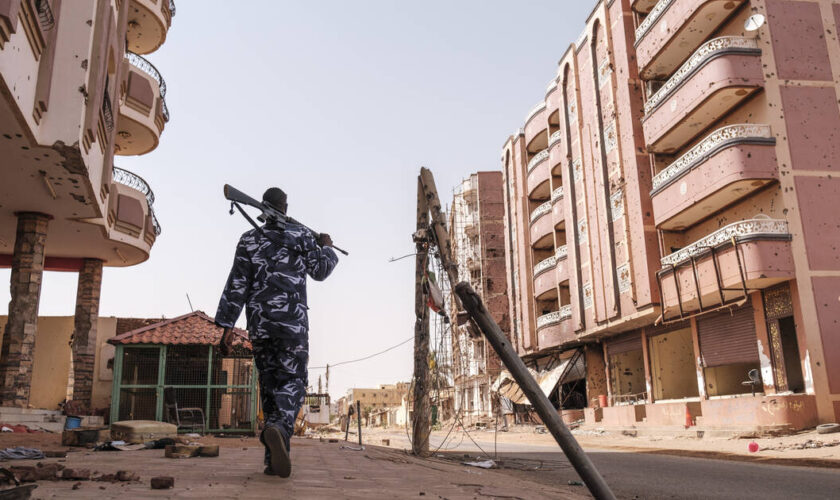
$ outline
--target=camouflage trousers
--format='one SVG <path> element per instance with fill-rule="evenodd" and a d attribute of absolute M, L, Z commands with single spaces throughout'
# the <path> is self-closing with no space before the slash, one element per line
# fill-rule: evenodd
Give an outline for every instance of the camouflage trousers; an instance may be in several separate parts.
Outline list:
<path fill-rule="evenodd" d="M 252 341 L 254 359 L 259 372 L 260 394 L 265 423 L 265 428 L 274 427 L 280 430 L 286 441 L 288 449 L 290 445 L 290 439 L 293 434 L 295 420 L 304 400 L 308 383 L 308 339 L 269 339 Z M 270 457 L 267 447 L 265 459 L 268 465 Z"/>

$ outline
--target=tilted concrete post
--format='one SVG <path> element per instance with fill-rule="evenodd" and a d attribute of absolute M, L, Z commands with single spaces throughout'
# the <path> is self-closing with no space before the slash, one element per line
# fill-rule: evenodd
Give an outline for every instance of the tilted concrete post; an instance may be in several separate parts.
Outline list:
<path fill-rule="evenodd" d="M 73 385 L 73 400 L 82 403 L 86 408 L 91 409 L 94 364 L 97 345 L 97 331 L 103 263 L 97 259 L 85 259 L 79 273 L 72 345 L 73 369 L 74 378 Z"/>
<path fill-rule="evenodd" d="M 9 304 L 8 319 L 0 352 L 0 400 L 3 406 L 27 407 L 29 403 L 34 355 L 34 346 L 37 329 L 38 311 L 45 258 L 45 247 L 48 225 L 51 216 L 39 213 L 26 212 L 17 214 L 18 218 L 10 284 L 11 300 Z"/>

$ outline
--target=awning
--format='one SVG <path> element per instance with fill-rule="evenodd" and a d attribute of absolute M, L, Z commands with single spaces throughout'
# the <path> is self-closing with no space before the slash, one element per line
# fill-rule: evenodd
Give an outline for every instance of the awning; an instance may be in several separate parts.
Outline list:
<path fill-rule="evenodd" d="M 549 396 L 561 380 L 564 383 L 585 378 L 584 356 L 573 356 L 561 361 L 558 365 L 551 369 L 538 372 L 528 368 L 529 373 L 537 380 L 538 384 L 545 395 Z M 502 396 L 506 397 L 516 404 L 530 404 L 527 398 L 508 370 L 503 370 L 491 388 Z M 568 364 L 576 357 L 576 362 L 572 367 Z"/>

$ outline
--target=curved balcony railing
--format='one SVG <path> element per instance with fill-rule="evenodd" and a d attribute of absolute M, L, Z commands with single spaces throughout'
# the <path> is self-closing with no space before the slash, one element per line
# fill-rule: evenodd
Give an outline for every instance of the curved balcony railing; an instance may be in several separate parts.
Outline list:
<path fill-rule="evenodd" d="M 558 261 L 562 259 L 567 258 L 568 254 L 568 249 L 567 245 L 564 245 L 557 248 L 555 253 L 555 257 Z"/>
<path fill-rule="evenodd" d="M 734 124 L 717 129 L 655 176 L 652 181 L 652 186 L 654 191 L 688 171 L 695 165 L 703 161 L 718 150 L 731 144 L 751 139 L 772 139 L 772 133 L 769 125 L 753 124 Z"/>
<path fill-rule="evenodd" d="M 560 312 L 560 320 L 566 319 L 571 317 L 572 313 L 572 308 L 571 304 L 567 304 L 560 307 L 559 314 Z"/>
<path fill-rule="evenodd" d="M 557 260 L 555 256 L 550 256 L 552 257 L 547 258 L 538 263 L 534 268 L 534 275 L 535 277 L 549 270 L 554 267 L 555 267 Z"/>
<path fill-rule="evenodd" d="M 159 85 L 162 108 L 162 112 L 165 120 L 169 122 L 169 111 L 165 99 L 167 87 L 166 88 L 166 83 L 161 74 L 153 64 L 143 57 L 127 50 L 126 55 L 126 59 L 135 67 L 153 78 Z"/>
<path fill-rule="evenodd" d="M 645 114 L 649 114 L 673 92 L 700 66 L 720 52 L 729 51 L 747 51 L 752 53 L 760 50 L 755 39 L 736 36 L 726 36 L 713 39 L 700 46 L 691 56 L 666 82 L 655 94 L 648 99 L 644 106 Z"/>
<path fill-rule="evenodd" d="M 529 113 L 526 118 L 525 122 L 526 126 L 528 122 L 536 115 L 541 111 L 546 108 L 546 103 L 544 102 L 540 102 L 542 103 L 537 104 Z"/>
<path fill-rule="evenodd" d="M 139 191 L 145 195 L 154 226 L 156 235 L 160 236 L 161 229 L 153 209 L 155 198 L 154 194 L 148 183 L 141 177 L 129 171 L 115 166 L 113 169 L 113 181 Z"/>
<path fill-rule="evenodd" d="M 564 196 L 564 186 L 560 186 L 558 187 L 552 191 L 551 198 L 552 203 L 556 202 Z"/>
<path fill-rule="evenodd" d="M 543 327 L 558 323 L 570 317 L 572 313 L 571 305 L 563 305 L 558 311 L 554 311 L 540 316 L 537 319 L 537 328 L 539 329 Z"/>
<path fill-rule="evenodd" d="M 556 80 L 552 80 L 547 87 L 546 92 L 547 95 L 557 88 L 558 84 Z"/>
<path fill-rule="evenodd" d="M 529 161 L 527 170 L 529 174 L 538 164 L 548 159 L 549 155 L 548 149 L 544 149 L 539 152 Z"/>
<path fill-rule="evenodd" d="M 675 0 L 659 0 L 654 7 L 636 29 L 635 34 L 635 39 L 637 42 L 648 33 L 650 29 L 674 1 Z"/>
<path fill-rule="evenodd" d="M 549 138 L 549 148 L 562 140 L 562 132 L 563 131 L 559 130 L 551 134 Z"/>
<path fill-rule="evenodd" d="M 538 329 L 554 324 L 561 322 L 561 315 L 560 311 L 555 311 L 539 316 L 537 319 L 537 327 Z"/>
<path fill-rule="evenodd" d="M 150 207 L 154 205 L 155 199 L 154 194 L 147 182 L 141 177 L 127 170 L 115 166 L 113 169 L 113 181 L 139 191 L 144 194 Z"/>
<path fill-rule="evenodd" d="M 734 238 L 764 235 L 773 237 L 778 236 L 789 235 L 788 221 L 766 218 L 755 218 L 736 222 L 728 225 L 685 247 L 676 252 L 672 253 L 661 258 L 661 265 L 666 266 L 673 266 L 703 252 L 709 248 L 713 248 Z"/>
<path fill-rule="evenodd" d="M 535 222 L 538 219 L 542 216 L 550 212 L 551 210 L 551 200 L 542 204 L 535 209 L 531 214 L 530 219 L 531 223 Z"/>

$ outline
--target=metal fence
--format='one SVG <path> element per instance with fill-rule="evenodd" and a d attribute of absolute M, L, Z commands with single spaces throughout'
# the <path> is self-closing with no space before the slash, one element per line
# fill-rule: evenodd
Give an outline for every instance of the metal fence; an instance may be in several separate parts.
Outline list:
<path fill-rule="evenodd" d="M 173 421 L 172 415 L 165 410 L 164 389 L 172 389 L 178 408 L 201 408 L 205 419 L 204 426 L 207 432 L 255 432 L 257 427 L 258 402 L 256 369 L 251 354 L 243 350 L 226 357 L 222 356 L 215 346 L 201 345 L 141 345 L 118 345 L 116 349 L 111 414 L 111 421 L 142 420 Z"/>

